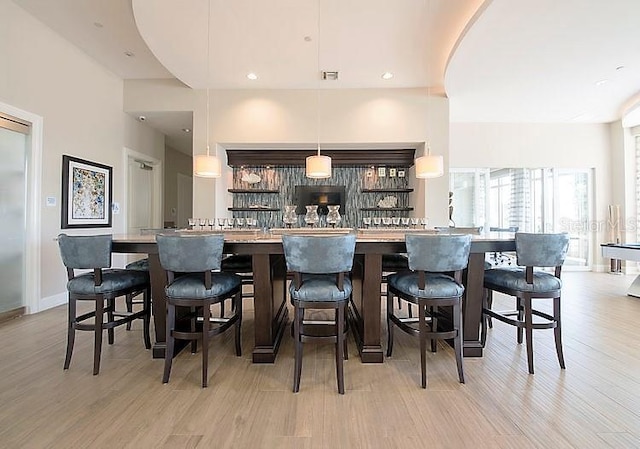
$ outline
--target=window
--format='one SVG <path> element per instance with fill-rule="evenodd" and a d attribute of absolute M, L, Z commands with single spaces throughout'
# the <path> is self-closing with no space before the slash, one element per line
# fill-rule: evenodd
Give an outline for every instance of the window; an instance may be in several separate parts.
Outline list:
<path fill-rule="evenodd" d="M 453 210 L 452 219 L 457 226 L 482 226 L 486 228 L 517 228 L 522 232 L 568 232 L 571 240 L 568 256 L 565 265 L 588 268 L 590 264 L 590 253 L 592 245 L 589 225 L 591 218 L 591 207 L 593 195 L 591 191 L 591 171 L 586 169 L 526 168 L 503 168 L 499 169 L 452 169 L 450 180 Z"/>

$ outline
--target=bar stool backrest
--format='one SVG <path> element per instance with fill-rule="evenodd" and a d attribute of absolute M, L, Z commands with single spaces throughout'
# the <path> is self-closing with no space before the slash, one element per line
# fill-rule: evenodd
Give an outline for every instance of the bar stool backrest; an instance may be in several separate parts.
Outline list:
<path fill-rule="evenodd" d="M 161 266 L 166 270 L 183 273 L 188 272 L 197 272 L 216 271 L 220 270 L 224 241 L 224 236 L 220 234 L 196 235 L 159 235 L 156 236 Z"/>
<path fill-rule="evenodd" d="M 322 274 L 348 272 L 352 269 L 355 250 L 355 244 L 356 238 L 355 234 L 333 235 L 329 236 L 289 235 L 284 234 L 282 238 L 287 267 L 288 271 L 311 274 Z"/>
<path fill-rule="evenodd" d="M 472 235 L 467 234 L 463 235 L 436 235 L 406 234 L 405 239 L 409 263 L 409 268 L 414 271 L 443 272 L 457 271 L 466 268 L 468 262 Z"/>
<path fill-rule="evenodd" d="M 516 233 L 515 238 L 516 244 L 517 264 L 521 266 L 540 267 L 557 267 L 563 264 L 567 254 L 569 243 L 569 236 L 565 233 L 550 234 L 534 233 Z"/>
<path fill-rule="evenodd" d="M 82 236 L 71 236 L 61 233 L 58 237 L 58 241 L 61 257 L 65 266 L 70 269 L 90 269 L 109 268 L 111 264 L 112 236 L 108 235 Z"/>

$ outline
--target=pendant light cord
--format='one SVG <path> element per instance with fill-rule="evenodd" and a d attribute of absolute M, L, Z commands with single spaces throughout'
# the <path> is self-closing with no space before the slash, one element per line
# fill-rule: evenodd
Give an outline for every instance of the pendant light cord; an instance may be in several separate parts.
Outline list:
<path fill-rule="evenodd" d="M 211 5 L 211 0 L 207 0 L 208 2 L 207 29 L 207 77 L 205 81 L 206 83 L 206 98 L 207 102 L 206 107 L 206 144 L 207 156 L 210 156 L 210 143 L 209 128 L 210 106 L 210 90 L 209 86 L 210 78 L 210 37 Z"/>
<path fill-rule="evenodd" d="M 320 156 L 320 128 L 321 124 L 320 113 L 320 82 L 321 78 L 320 67 L 320 0 L 318 0 L 317 7 L 318 8 L 317 13 L 317 66 L 316 93 L 316 101 L 317 123 L 317 155 Z"/>

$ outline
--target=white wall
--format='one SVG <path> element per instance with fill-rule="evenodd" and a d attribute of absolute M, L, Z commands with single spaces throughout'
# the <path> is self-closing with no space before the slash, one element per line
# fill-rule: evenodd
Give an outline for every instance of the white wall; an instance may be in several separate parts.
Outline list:
<path fill-rule="evenodd" d="M 54 238 L 60 233 L 61 167 L 63 153 L 113 166 L 113 200 L 123 203 L 124 168 L 123 147 L 128 147 L 163 160 L 164 136 L 137 122 L 123 112 L 123 82 L 9 0 L 0 0 L 0 102 L 10 105 L 43 117 L 44 127 L 42 153 L 42 196 L 39 200 L 41 207 L 41 302 L 43 306 L 52 305 L 64 297 L 66 276 Z M 123 215 L 114 215 L 113 229 L 69 231 L 69 233 L 122 232 L 124 228 Z M 57 207 L 44 207 L 45 197 L 56 197 Z"/>
<path fill-rule="evenodd" d="M 451 123 L 450 162 L 452 168 L 486 167 L 490 168 L 507 167 L 526 167 L 530 168 L 545 167 L 593 169 L 593 184 L 595 195 L 593 207 L 595 222 L 593 228 L 602 230 L 594 233 L 592 241 L 592 255 L 596 269 L 603 269 L 605 262 L 600 255 L 600 243 L 609 242 L 609 234 L 606 229 L 607 219 L 607 206 L 613 202 L 612 184 L 614 179 L 624 178 L 624 166 L 612 159 L 615 143 L 612 139 L 611 126 L 606 124 L 530 124 L 484 123 Z"/>
<path fill-rule="evenodd" d="M 448 100 L 441 97 L 428 98 L 425 89 L 335 89 L 321 91 L 319 97 L 315 90 L 212 90 L 209 125 L 211 148 L 219 146 L 218 153 L 224 162 L 223 146 L 230 144 L 279 144 L 312 148 L 319 137 L 321 143 L 335 147 L 368 144 L 372 147 L 382 144 L 431 141 L 433 152 L 444 155 L 446 164 L 449 134 L 448 125 Z M 125 110 L 133 111 L 148 110 L 194 110 L 194 154 L 204 154 L 206 146 L 206 91 L 192 91 L 179 83 L 151 80 L 125 81 Z M 230 169 L 218 180 L 194 178 L 194 215 L 199 216 L 224 216 L 229 205 L 226 191 L 230 184 Z M 415 182 L 416 214 L 429 216 L 433 225 L 447 224 L 448 176 L 437 179 Z"/>

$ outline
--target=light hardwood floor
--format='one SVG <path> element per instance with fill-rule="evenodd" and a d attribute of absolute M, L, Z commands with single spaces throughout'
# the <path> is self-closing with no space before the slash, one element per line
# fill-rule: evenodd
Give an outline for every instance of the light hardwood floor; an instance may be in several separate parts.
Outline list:
<path fill-rule="evenodd" d="M 231 332 L 213 339 L 210 351 L 209 388 L 200 388 L 200 354 L 181 353 L 175 360 L 170 383 L 161 384 L 163 361 L 151 359 L 150 352 L 144 350 L 139 322 L 131 332 L 117 329 L 115 346 L 104 345 L 100 375 L 91 376 L 92 333 L 78 333 L 71 368 L 63 372 L 66 311 L 65 306 L 0 324 L 0 448 L 125 448 L 410 448 L 640 448 L 640 300 L 624 294 L 633 277 L 594 273 L 564 273 L 563 318 L 566 371 L 559 369 L 554 349 L 552 331 L 537 331 L 534 336 L 536 375 L 527 374 L 526 349 L 515 343 L 515 329 L 498 322 L 489 333 L 485 358 L 465 358 L 465 385 L 458 384 L 453 350 L 442 343 L 437 354 L 428 354 L 428 389 L 420 389 L 418 340 L 398 332 L 393 357 L 378 365 L 362 365 L 350 338 L 350 358 L 345 363 L 345 396 L 337 393 L 332 345 L 306 344 L 300 393 L 292 394 L 293 344 L 287 335 L 274 365 L 255 365 L 250 362 L 253 336 L 251 304 L 247 299 L 243 338 L 244 357 L 234 357 Z"/>

